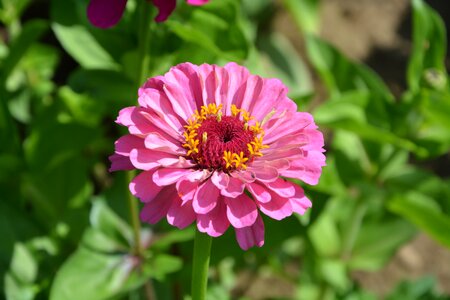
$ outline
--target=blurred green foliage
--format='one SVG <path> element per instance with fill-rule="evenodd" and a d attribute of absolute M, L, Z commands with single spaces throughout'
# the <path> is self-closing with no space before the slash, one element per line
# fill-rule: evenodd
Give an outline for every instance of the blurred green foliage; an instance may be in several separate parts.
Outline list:
<path fill-rule="evenodd" d="M 313 78 L 305 61 L 281 33 L 261 30 L 274 4 L 268 0 L 214 0 L 206 6 L 193 8 L 180 1 L 174 15 L 164 24 L 152 24 L 150 76 L 163 73 L 171 66 L 184 61 L 222 64 L 228 61 L 240 62 L 259 75 L 281 78 L 290 87 L 290 96 L 302 110 L 311 110 L 320 127 L 327 132 L 327 164 L 319 185 L 306 189 L 315 206 L 307 214 L 278 222 L 266 219 L 266 243 L 264 248 L 241 252 L 230 232 L 214 240 L 210 290 L 210 299 L 240 298 L 244 294 L 235 291 L 244 272 L 255 278 L 269 272 L 287 280 L 295 287 L 297 299 L 377 299 L 374 294 L 361 288 L 351 277 L 352 271 L 376 271 L 381 269 L 405 243 L 421 231 L 450 249 L 450 181 L 422 168 L 423 164 L 449 152 L 450 146 L 450 86 L 444 62 L 446 54 L 446 29 L 439 15 L 421 0 L 412 0 L 413 44 L 406 76 L 408 88 L 400 97 L 395 97 L 380 77 L 365 65 L 353 62 L 318 36 L 320 2 L 316 0 L 283 0 L 284 7 L 291 14 L 305 43 L 307 61 L 326 89 L 327 101 L 311 106 L 314 95 Z M 138 7 L 136 1 L 129 1 L 124 17 L 118 26 L 106 31 L 92 27 L 85 17 L 88 0 L 39 1 L 49 11 L 49 20 L 23 17 L 32 0 L 0 0 L 0 158 L 0 290 L 8 300 L 25 299 L 69 300 L 74 299 L 144 299 L 149 287 L 140 288 L 151 281 L 159 299 L 176 299 L 188 293 L 191 266 L 193 227 L 180 232 L 164 224 L 142 229 L 141 239 L 146 259 L 140 262 L 132 255 L 133 242 L 125 200 L 128 193 L 126 176 L 122 174 L 109 175 L 107 156 L 113 152 L 113 142 L 120 134 L 113 121 L 119 109 L 136 102 L 135 82 L 138 78 Z M 436 293 L 434 279 L 426 277 L 413 283 L 401 283 L 386 299 L 449 299 Z M 288 266 L 297 266 L 297 273 L 287 272 Z"/>

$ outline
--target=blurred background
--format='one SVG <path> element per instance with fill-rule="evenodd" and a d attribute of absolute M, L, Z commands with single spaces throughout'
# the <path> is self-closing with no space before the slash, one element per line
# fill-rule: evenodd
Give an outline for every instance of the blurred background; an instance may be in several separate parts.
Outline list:
<path fill-rule="evenodd" d="M 289 88 L 291 97 L 302 111 L 310 111 L 326 137 L 327 161 L 319 185 L 310 188 L 301 183 L 314 207 L 304 216 L 293 216 L 280 222 L 266 218 L 265 247 L 244 252 L 238 246 L 231 230 L 213 241 L 209 291 L 209 299 L 450 299 L 450 87 L 448 79 L 449 58 L 447 54 L 450 2 L 413 0 L 211 0 L 207 6 L 193 7 L 180 0 L 176 10 L 166 23 L 151 23 L 149 77 L 165 73 L 172 66 L 182 62 L 225 64 L 235 60 L 260 76 L 280 78 Z M 142 260 L 132 255 L 133 239 L 127 203 L 129 178 L 122 172 L 110 174 L 108 156 L 113 153 L 114 142 L 123 132 L 114 121 L 120 108 L 136 104 L 140 60 L 138 18 L 145 1 L 130 0 L 123 18 L 116 27 L 106 30 L 95 28 L 86 20 L 87 0 L 0 0 L 0 299 L 183 299 L 189 292 L 194 226 L 182 231 L 168 226 L 164 220 L 155 226 L 142 228 L 141 241 L 147 256 Z"/>

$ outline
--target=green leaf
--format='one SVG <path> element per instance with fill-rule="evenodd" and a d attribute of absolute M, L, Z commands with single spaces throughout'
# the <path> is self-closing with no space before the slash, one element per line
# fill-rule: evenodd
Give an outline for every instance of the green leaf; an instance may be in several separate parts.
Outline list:
<path fill-rule="evenodd" d="M 363 224 L 355 243 L 349 263 L 350 268 L 357 270 L 376 271 L 386 264 L 400 247 L 414 236 L 416 232 L 410 224 L 402 220 L 394 220 L 394 221 L 366 223 Z"/>
<path fill-rule="evenodd" d="M 15 243 L 14 250 L 10 268 L 10 272 L 23 283 L 31 283 L 35 281 L 37 274 L 37 263 L 32 255 L 25 245 L 21 243 Z"/>
<path fill-rule="evenodd" d="M 210 3 L 206 6 L 198 8 L 192 11 L 187 20 L 178 21 L 175 17 L 165 22 L 169 29 L 171 31 L 181 39 L 189 44 L 195 45 L 197 49 L 201 48 L 221 59 L 235 61 L 242 61 L 247 57 L 249 49 L 249 44 L 245 36 L 239 17 L 239 7 L 235 1 L 224 0 Z"/>
<path fill-rule="evenodd" d="M 435 291 L 436 279 L 430 276 L 425 276 L 413 281 L 404 281 L 399 284 L 395 287 L 394 291 L 389 294 L 386 298 L 386 300 L 415 300 L 419 299 L 434 300 L 443 300 L 449 298 L 444 296 L 439 296 Z"/>
<path fill-rule="evenodd" d="M 318 38 L 307 34 L 306 41 L 307 54 L 311 63 L 318 73 L 330 94 L 331 98 L 339 99 L 339 96 L 349 91 L 367 92 L 369 98 L 365 108 L 367 120 L 370 124 L 389 130 L 390 126 L 388 112 L 394 101 L 394 97 L 379 76 L 366 66 L 352 62 L 344 56 L 332 46 Z"/>
<path fill-rule="evenodd" d="M 35 299 L 35 296 L 37 292 L 37 288 L 30 284 L 23 284 L 19 282 L 15 277 L 8 273 L 4 276 L 5 290 L 5 295 L 7 300 L 31 300 Z"/>
<path fill-rule="evenodd" d="M 0 20 L 4 23 L 8 25 L 21 18 L 22 12 L 23 12 L 31 2 L 31 0 L 2 0 L 0 3 Z"/>
<path fill-rule="evenodd" d="M 72 73 L 69 79 L 69 86 L 76 92 L 82 94 L 86 94 L 93 99 L 95 99 L 97 104 L 101 108 L 105 106 L 109 108 L 108 111 L 112 111 L 116 108 L 110 108 L 111 103 L 116 104 L 117 108 L 136 103 L 137 96 L 137 92 L 132 81 L 119 72 L 107 70 L 84 70 L 80 69 Z"/>
<path fill-rule="evenodd" d="M 318 220 L 309 228 L 308 232 L 308 236 L 311 241 L 313 245 L 315 250 L 319 253 L 320 256 L 329 257 L 339 254 L 341 247 L 341 239 L 335 221 L 329 213 L 322 213 Z"/>
<path fill-rule="evenodd" d="M 119 66 L 110 55 L 96 40 L 89 32 L 86 28 L 80 25 L 66 26 L 56 23 L 52 23 L 52 29 L 63 47 L 83 68 L 90 69 L 102 69 L 115 70 L 119 69 Z"/>
<path fill-rule="evenodd" d="M 440 88 L 446 86 L 447 74 L 445 65 L 446 49 L 446 40 L 445 25 L 441 18 L 437 13 L 421 0 L 412 0 L 413 14 L 413 46 L 411 58 L 408 66 L 407 75 L 408 83 L 409 87 L 413 92 L 417 92 L 420 87 L 429 86 Z M 443 84 L 438 81 L 444 81 Z"/>
<path fill-rule="evenodd" d="M 319 269 L 322 277 L 326 281 L 333 287 L 337 290 L 342 292 L 347 290 L 350 285 L 350 279 L 347 274 L 347 269 L 345 264 L 342 260 L 332 259 L 321 259 L 319 262 Z"/>
<path fill-rule="evenodd" d="M 288 39 L 280 34 L 274 33 L 266 38 L 262 38 L 258 44 L 258 47 L 261 51 L 260 55 L 256 55 L 252 64 L 247 63 L 251 70 L 258 70 L 261 75 L 272 78 L 274 77 L 279 79 L 289 87 L 289 92 L 291 97 L 298 97 L 302 95 L 312 94 L 313 89 L 311 76 L 306 65 Z"/>
<path fill-rule="evenodd" d="M 43 20 L 33 20 L 26 23 L 25 24 L 20 34 L 12 43 L 9 50 L 9 54 L 4 60 L 2 64 L 2 68 L 0 70 L 0 86 L 4 86 L 4 84 L 7 79 L 28 50 L 45 32 L 48 28 L 48 23 Z"/>
<path fill-rule="evenodd" d="M 109 255 L 100 253 L 81 247 L 64 263 L 62 267 L 57 273 L 51 290 L 50 297 L 51 300 L 73 300 L 77 299 L 94 300 L 98 300 L 107 299 L 125 292 L 136 286 L 138 279 L 134 269 L 136 262 L 134 256 L 118 255 Z M 129 278 L 133 275 L 134 278 Z M 148 275 L 141 278 L 148 277 Z"/>
<path fill-rule="evenodd" d="M 133 234 L 130 226 L 117 216 L 106 204 L 104 200 L 99 199 L 94 201 L 92 209 L 91 208 L 90 219 L 91 226 L 85 233 L 83 239 L 83 244 L 91 249 L 110 252 L 119 251 L 127 251 L 133 243 Z"/>
<path fill-rule="evenodd" d="M 286 8 L 292 15 L 299 29 L 306 33 L 311 33 L 315 34 L 319 33 L 320 27 L 319 5 L 320 1 L 318 0 L 284 0 L 283 2 Z"/>
<path fill-rule="evenodd" d="M 450 217 L 442 212 L 439 206 L 432 198 L 417 192 L 409 192 L 402 195 L 398 195 L 391 200 L 388 204 L 389 210 L 402 216 L 430 235 L 432 237 L 443 245 L 450 248 L 450 235 L 448 234 L 450 231 Z"/>
<path fill-rule="evenodd" d="M 50 300 L 74 300 L 78 299 L 95 300 L 108 299 L 122 295 L 141 286 L 151 277 L 162 280 L 169 273 L 179 270 L 182 264 L 181 259 L 172 256 L 154 254 L 152 249 L 146 249 L 146 258 L 140 259 L 131 253 L 132 243 L 132 233 L 130 227 L 109 208 L 103 200 L 95 200 L 93 206 L 90 217 L 91 227 L 85 232 L 82 245 L 75 251 L 57 272 L 50 294 Z M 149 237 L 142 234 L 142 245 L 148 245 Z"/>

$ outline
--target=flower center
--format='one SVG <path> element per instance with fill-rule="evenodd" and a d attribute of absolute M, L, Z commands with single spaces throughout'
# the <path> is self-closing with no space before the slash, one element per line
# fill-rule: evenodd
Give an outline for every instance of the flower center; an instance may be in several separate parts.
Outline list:
<path fill-rule="evenodd" d="M 184 133 L 185 141 L 183 147 L 187 149 L 187 157 L 195 161 L 199 168 L 229 171 L 240 169 L 246 169 L 249 162 L 253 161 L 255 157 L 262 156 L 260 150 L 269 147 L 262 143 L 264 133 L 260 126 L 259 122 L 254 121 L 252 126 L 248 124 L 253 119 L 246 110 L 239 109 L 234 105 L 232 105 L 232 116 L 222 116 L 222 105 L 209 104 L 208 106 L 202 106 L 200 113 L 196 111 L 189 121 Z"/>

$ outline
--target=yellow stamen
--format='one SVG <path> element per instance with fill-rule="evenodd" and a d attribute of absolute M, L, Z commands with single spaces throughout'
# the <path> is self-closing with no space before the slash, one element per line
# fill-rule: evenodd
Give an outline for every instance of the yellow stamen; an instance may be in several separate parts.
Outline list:
<path fill-rule="evenodd" d="M 245 170 L 247 167 L 244 163 L 248 161 L 248 158 L 246 157 L 244 157 L 244 152 L 241 151 L 239 155 L 235 153 L 233 153 L 233 158 L 232 162 L 234 162 L 236 168 L 241 168 Z"/>
<path fill-rule="evenodd" d="M 225 160 L 226 166 L 227 169 L 231 167 L 232 167 L 232 163 L 233 155 L 231 151 L 224 151 L 223 159 Z"/>

